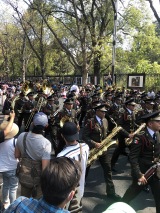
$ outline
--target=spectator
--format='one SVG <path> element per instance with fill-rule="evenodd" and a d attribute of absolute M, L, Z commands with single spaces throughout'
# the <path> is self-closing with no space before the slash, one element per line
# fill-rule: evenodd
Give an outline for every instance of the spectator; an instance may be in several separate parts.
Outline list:
<path fill-rule="evenodd" d="M 3 181 L 2 196 L 2 200 L 4 209 L 6 209 L 9 204 L 10 203 L 11 203 L 16 199 L 18 184 L 18 179 L 16 176 L 16 170 L 18 161 L 16 160 L 14 156 L 16 139 L 14 138 L 17 134 L 19 131 L 19 130 L 18 126 L 14 123 L 13 123 L 11 131 L 7 134 L 6 133 L 5 138 L 3 143 L 0 143 L 0 172 L 2 175 Z M 3 122 L 0 126 L 0 130 L 5 130 L 9 122 L 7 121 L 3 121 Z"/>
<path fill-rule="evenodd" d="M 6 135 L 11 131 L 15 116 L 15 115 L 14 111 L 12 111 L 10 112 L 9 121 L 7 125 L 6 125 L 5 129 L 0 131 L 0 143 L 4 142 L 5 138 Z M 8 119 L 8 116 L 6 116 L 5 119 Z"/>
<path fill-rule="evenodd" d="M 51 145 L 50 141 L 43 136 L 44 129 L 48 126 L 48 119 L 46 115 L 42 112 L 41 112 L 34 114 L 33 123 L 33 127 L 32 131 L 28 132 L 29 133 L 24 132 L 19 135 L 17 139 L 17 141 L 15 153 L 15 157 L 18 158 L 22 158 L 21 162 L 21 166 L 22 168 L 26 167 L 29 169 L 34 166 L 38 170 L 38 174 L 36 176 L 30 173 L 28 174 L 25 173 L 25 170 L 20 169 L 19 180 L 21 184 L 21 194 L 22 196 L 40 198 L 42 194 L 40 184 L 40 177 L 41 171 L 45 169 L 45 167 L 49 164 L 51 152 Z"/>
<path fill-rule="evenodd" d="M 84 192 L 85 178 L 86 169 L 89 152 L 89 146 L 85 143 L 84 142 L 80 143 L 78 142 L 79 138 L 79 133 L 76 124 L 72 122 L 67 122 L 63 125 L 62 132 L 63 138 L 65 141 L 66 145 L 62 151 L 58 154 L 58 157 L 63 156 L 72 158 L 80 162 L 81 166 L 82 172 L 80 180 L 79 185 L 76 189 L 76 192 L 74 198 L 67 204 L 67 208 L 70 212 L 79 213 L 77 212 L 82 212 L 82 200 Z"/>
<path fill-rule="evenodd" d="M 28 213 L 29 212 L 45 212 L 56 213 L 54 212 L 61 213 L 70 213 L 66 210 L 64 210 L 65 205 L 73 198 L 75 191 L 75 189 L 80 180 L 81 170 L 80 166 L 78 162 L 69 158 L 63 157 L 58 158 L 52 159 L 50 163 L 45 169 L 42 173 L 41 180 L 41 185 L 43 196 L 40 200 L 32 199 L 34 198 L 19 197 L 15 202 L 11 204 L 7 210 L 6 209 L 5 213 L 18 212 Z"/>

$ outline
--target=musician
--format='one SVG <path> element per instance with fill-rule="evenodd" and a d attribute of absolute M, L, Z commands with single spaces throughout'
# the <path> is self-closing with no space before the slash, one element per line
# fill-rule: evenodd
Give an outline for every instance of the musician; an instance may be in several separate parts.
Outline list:
<path fill-rule="evenodd" d="M 112 102 L 113 94 L 110 92 L 106 92 L 104 95 L 104 100 L 106 104 L 106 105 L 111 107 L 113 103 Z"/>
<path fill-rule="evenodd" d="M 160 162 L 160 132 L 159 134 L 160 128 L 160 111 L 157 111 L 152 113 L 144 115 L 142 118 L 146 124 L 146 128 L 141 132 L 133 138 L 133 141 L 131 145 L 130 150 L 129 158 L 131 166 L 131 172 L 133 180 L 132 184 L 131 185 L 127 190 L 124 195 L 122 199 L 122 201 L 128 203 L 133 199 L 139 194 L 146 184 L 149 184 L 155 201 L 156 207 L 156 213 L 160 213 L 159 191 L 160 193 L 160 177 L 157 172 L 147 180 L 144 175 L 147 170 L 157 162 Z M 136 184 L 138 183 L 139 181 L 141 185 Z"/>
<path fill-rule="evenodd" d="M 157 111 L 160 110 L 160 95 L 157 94 L 155 97 L 154 102 L 155 103 L 153 107 L 153 111 Z"/>
<path fill-rule="evenodd" d="M 88 88 L 84 90 L 86 91 L 84 92 L 85 91 L 80 91 L 80 95 L 79 99 L 81 110 L 81 112 L 79 122 L 80 127 L 82 127 L 82 123 L 88 109 L 89 109 L 89 105 L 91 101 L 91 97 L 90 92 L 92 91 Z"/>
<path fill-rule="evenodd" d="M 17 124 L 20 130 L 20 128 L 21 128 L 24 117 L 23 111 L 22 110 L 25 103 L 26 102 L 25 95 L 23 92 L 20 92 L 19 97 L 15 102 L 15 105 L 14 110 L 16 115 L 15 118 Z"/>
<path fill-rule="evenodd" d="M 45 106 L 43 108 L 43 112 L 47 115 L 48 119 L 48 126 L 45 130 L 45 136 L 47 137 L 49 135 L 51 136 L 52 148 L 54 148 L 55 150 L 54 144 L 54 140 L 53 140 L 54 138 L 52 134 L 52 126 L 55 121 L 53 115 L 54 114 L 57 109 L 58 111 L 58 107 L 55 103 L 54 105 L 54 100 L 53 96 L 49 96 L 48 98 L 47 96 L 47 102 Z"/>
<path fill-rule="evenodd" d="M 29 92 L 27 95 L 28 99 L 28 101 L 26 101 L 24 105 L 22 110 L 24 117 L 25 132 L 28 132 L 29 130 L 30 125 L 32 121 L 34 119 L 31 119 L 30 123 L 29 120 L 30 118 L 31 113 L 33 113 L 37 111 L 36 106 L 36 101 L 34 99 L 34 94 L 33 92 Z M 26 124 L 28 124 L 28 121 L 29 122 L 29 124 L 27 127 Z"/>
<path fill-rule="evenodd" d="M 135 122 L 135 118 L 134 111 L 136 104 L 133 100 L 134 99 L 130 99 L 125 102 L 125 106 L 123 110 L 121 110 L 121 113 L 119 118 L 117 121 L 117 125 L 121 126 L 125 131 L 120 131 L 118 134 L 118 140 L 119 142 L 117 148 L 116 147 L 113 153 L 111 161 L 112 169 L 114 171 L 116 171 L 115 166 L 116 162 L 117 162 L 119 157 L 121 154 L 127 156 L 128 156 L 128 153 L 126 151 L 125 138 L 133 137 L 133 135 L 132 133 L 136 130 L 137 126 Z"/>
<path fill-rule="evenodd" d="M 9 115 L 11 110 L 11 102 L 12 100 L 10 94 L 7 94 L 6 97 L 6 99 L 5 99 L 3 107 L 2 112 L 4 115 Z"/>
<path fill-rule="evenodd" d="M 144 101 L 143 110 L 144 108 L 143 113 L 144 114 L 152 113 L 153 112 L 153 108 L 154 104 L 153 99 L 149 98 L 147 98 L 142 101 Z"/>
<path fill-rule="evenodd" d="M 58 113 L 55 117 L 55 123 L 52 128 L 52 131 L 54 131 L 55 139 L 54 139 L 56 144 L 55 145 L 55 155 L 56 155 L 62 150 L 65 145 L 65 141 L 62 139 L 61 134 L 61 129 L 66 121 L 70 121 L 75 123 L 76 124 L 78 129 L 79 129 L 79 124 L 77 118 L 77 114 L 75 109 L 73 109 L 73 100 L 68 98 L 63 102 L 63 109 L 60 111 Z"/>
<path fill-rule="evenodd" d="M 101 141 L 107 137 L 108 122 L 106 118 L 105 119 L 105 114 L 107 110 L 105 109 L 105 105 L 99 104 L 99 105 L 95 107 L 95 114 L 94 114 L 92 119 L 89 119 L 83 130 L 82 137 L 82 138 L 89 146 L 91 150 L 93 148 L 100 149 L 101 145 Z M 107 197 L 117 201 L 120 199 L 120 196 L 115 193 L 115 188 L 112 179 L 111 164 L 108 152 L 108 150 L 107 150 L 99 157 L 99 161 L 102 167 L 106 184 L 106 189 Z M 86 176 L 87 176 L 89 170 L 89 166 L 87 169 Z"/>

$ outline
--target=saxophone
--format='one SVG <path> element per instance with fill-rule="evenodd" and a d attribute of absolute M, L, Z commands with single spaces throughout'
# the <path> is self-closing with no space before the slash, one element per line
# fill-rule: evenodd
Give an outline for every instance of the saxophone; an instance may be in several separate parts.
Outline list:
<path fill-rule="evenodd" d="M 119 126 L 119 127 L 116 126 L 112 131 L 105 139 L 101 141 L 101 145 L 102 144 L 100 148 L 97 149 L 97 148 L 92 149 L 90 152 L 88 159 L 87 166 L 90 166 L 94 161 L 98 159 L 98 157 L 102 155 L 110 146 L 117 143 L 117 140 L 111 140 L 119 131 L 123 129 L 123 128 Z"/>
<path fill-rule="evenodd" d="M 139 127 L 135 132 L 133 132 L 134 135 L 139 133 L 146 125 L 146 123 L 142 123 Z M 132 142 L 133 139 L 131 138 L 126 138 L 125 141 L 126 146 L 129 146 Z"/>

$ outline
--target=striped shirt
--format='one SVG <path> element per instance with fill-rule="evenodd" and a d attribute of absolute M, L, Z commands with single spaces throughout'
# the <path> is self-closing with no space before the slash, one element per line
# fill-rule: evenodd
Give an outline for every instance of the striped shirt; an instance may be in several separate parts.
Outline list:
<path fill-rule="evenodd" d="M 56 156 L 59 157 L 63 156 L 71 158 L 75 160 L 80 161 L 81 164 L 82 174 L 81 176 L 79 186 L 80 184 L 79 190 L 80 188 L 80 196 L 83 197 L 84 191 L 85 179 L 85 175 L 87 163 L 89 152 L 89 146 L 85 143 L 78 143 L 74 145 L 69 145 L 65 146 L 63 150 Z M 82 151 L 81 155 L 80 153 L 80 144 L 82 149 Z"/>

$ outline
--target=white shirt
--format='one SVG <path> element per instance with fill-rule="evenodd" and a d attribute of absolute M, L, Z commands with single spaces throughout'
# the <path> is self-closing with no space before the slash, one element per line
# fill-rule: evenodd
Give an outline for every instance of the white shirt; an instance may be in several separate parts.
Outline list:
<path fill-rule="evenodd" d="M 6 140 L 4 142 L 0 143 L 0 172 L 4 172 L 16 169 L 17 167 L 18 160 L 16 159 L 14 155 L 15 151 L 14 138 Z M 15 142 L 16 144 L 16 140 L 15 138 Z"/>
<path fill-rule="evenodd" d="M 56 156 L 59 157 L 63 156 L 71 158 L 78 161 L 80 160 L 80 144 L 81 144 L 82 148 L 81 164 L 82 174 L 80 179 L 80 183 L 78 184 L 80 184 L 79 191 L 80 196 L 83 197 L 84 192 L 85 176 L 87 163 L 89 152 L 89 146 L 85 143 L 77 143 L 79 144 L 73 145 L 72 145 L 64 147 L 64 149 Z"/>

